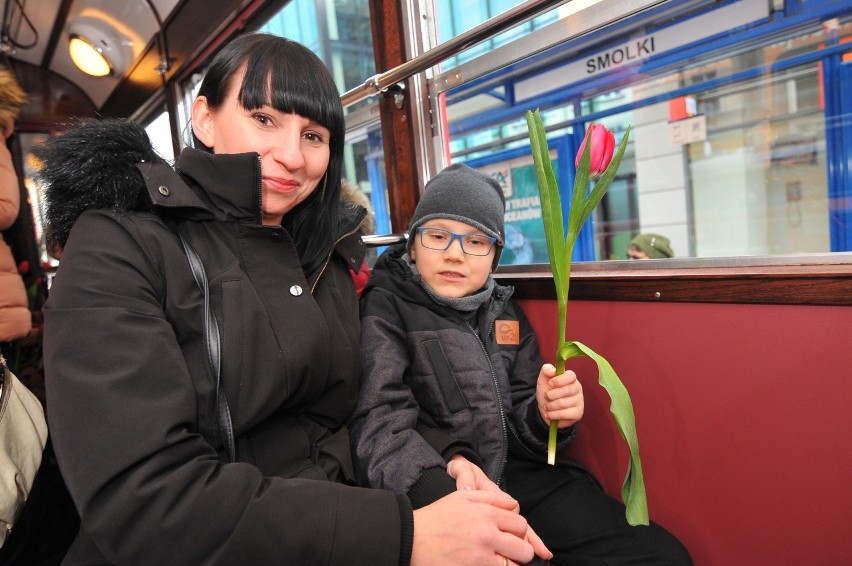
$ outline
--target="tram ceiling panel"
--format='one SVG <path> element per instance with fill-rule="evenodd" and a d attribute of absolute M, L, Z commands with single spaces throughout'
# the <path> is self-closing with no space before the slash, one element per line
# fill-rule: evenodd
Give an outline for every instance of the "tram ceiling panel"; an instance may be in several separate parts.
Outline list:
<path fill-rule="evenodd" d="M 1 29 L 0 44 L 4 64 L 11 66 L 19 76 L 34 83 L 21 85 L 37 92 L 38 85 L 63 83 L 77 89 L 81 99 L 86 99 L 95 112 L 103 116 L 129 117 L 161 89 L 166 80 L 173 78 L 198 54 L 216 33 L 234 20 L 250 0 L 217 0 L 214 10 L 209 0 L 0 0 Z M 72 39 L 78 39 L 72 43 L 84 50 L 91 48 L 105 57 L 98 77 L 87 73 L 71 58 Z"/>

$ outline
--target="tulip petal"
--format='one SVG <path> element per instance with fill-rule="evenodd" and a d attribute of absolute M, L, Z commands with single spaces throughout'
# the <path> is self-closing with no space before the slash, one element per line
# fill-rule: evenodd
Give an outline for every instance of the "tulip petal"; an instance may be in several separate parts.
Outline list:
<path fill-rule="evenodd" d="M 607 168 L 594 184 L 584 205 L 579 221 L 582 225 L 591 214 L 602 198 L 615 176 L 619 167 L 627 146 L 631 129 L 628 127 L 622 136 L 622 140 L 616 153 L 609 163 Z"/>
<path fill-rule="evenodd" d="M 585 149 L 587 144 L 587 140 L 589 137 L 589 131 L 592 126 L 591 124 L 584 136 L 575 158 L 575 169 L 579 169 L 581 160 Z"/>
<path fill-rule="evenodd" d="M 592 128 L 591 142 L 590 175 L 597 176 L 605 167 L 603 164 L 605 157 L 605 139 L 607 131 L 603 125 L 595 124 Z"/>
<path fill-rule="evenodd" d="M 607 129 L 604 139 L 604 162 L 600 170 L 602 171 L 606 169 L 611 161 L 615 148 L 615 137 L 613 132 Z"/>

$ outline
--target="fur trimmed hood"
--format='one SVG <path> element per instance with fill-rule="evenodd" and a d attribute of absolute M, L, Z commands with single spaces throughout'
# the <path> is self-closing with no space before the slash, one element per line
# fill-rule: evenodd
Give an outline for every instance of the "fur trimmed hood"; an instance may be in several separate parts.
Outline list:
<path fill-rule="evenodd" d="M 166 162 L 155 151 L 144 129 L 133 122 L 115 119 L 84 121 L 66 132 L 47 141 L 37 152 L 44 165 L 36 176 L 45 189 L 47 236 L 50 247 L 61 251 L 77 218 L 87 209 L 106 208 L 121 211 L 152 210 L 152 206 L 144 180 L 136 166 L 140 162 Z"/>

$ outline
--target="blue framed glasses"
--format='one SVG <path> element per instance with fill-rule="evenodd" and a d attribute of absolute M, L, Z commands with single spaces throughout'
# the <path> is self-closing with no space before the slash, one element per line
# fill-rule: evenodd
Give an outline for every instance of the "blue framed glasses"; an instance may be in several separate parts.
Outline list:
<path fill-rule="evenodd" d="M 497 240 L 498 239 L 480 234 L 458 234 L 437 228 L 431 228 L 419 227 L 415 229 L 420 234 L 420 242 L 423 247 L 430 249 L 442 251 L 448 249 L 452 244 L 454 240 L 458 240 L 464 253 L 469 255 L 478 256 L 488 256 Z"/>

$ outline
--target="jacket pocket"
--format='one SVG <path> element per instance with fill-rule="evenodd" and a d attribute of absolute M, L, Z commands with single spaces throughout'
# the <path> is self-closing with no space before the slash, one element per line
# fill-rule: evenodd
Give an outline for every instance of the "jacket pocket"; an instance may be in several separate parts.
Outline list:
<path fill-rule="evenodd" d="M 425 341 L 423 345 L 426 352 L 444 398 L 448 410 L 452 413 L 456 413 L 468 407 L 465 397 L 455 379 L 439 340 L 435 339 Z"/>

